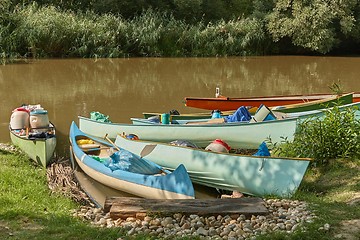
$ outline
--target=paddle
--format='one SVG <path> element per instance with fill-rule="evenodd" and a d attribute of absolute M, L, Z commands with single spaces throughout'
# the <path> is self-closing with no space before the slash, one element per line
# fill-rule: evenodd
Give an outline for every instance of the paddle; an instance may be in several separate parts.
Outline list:
<path fill-rule="evenodd" d="M 142 150 L 140 154 L 141 159 L 142 158 L 148 155 L 149 154 L 154 150 L 157 145 L 155 144 L 148 144 L 150 145 L 146 145 Z M 161 172 L 165 174 L 169 174 L 163 169 L 160 169 Z"/>
<path fill-rule="evenodd" d="M 104 139 L 106 139 L 110 144 L 111 142 L 111 145 L 117 149 L 119 152 L 120 150 L 120 148 L 114 144 L 114 143 L 109 137 L 108 139 L 108 135 L 107 133 L 104 137 Z"/>
<path fill-rule="evenodd" d="M 140 159 L 146 156 L 152 152 L 155 148 L 158 145 L 154 144 L 148 144 L 150 145 L 146 145 L 142 150 L 140 154 Z M 116 146 L 113 142 L 113 141 L 106 136 L 109 134 L 106 134 L 104 138 L 108 141 L 116 148 L 120 151 L 120 148 Z M 167 174 L 167 172 L 162 169 L 159 169 L 161 173 Z"/>
<path fill-rule="evenodd" d="M 140 154 L 141 159 L 142 158 L 146 156 L 152 152 L 155 148 L 157 145 L 155 144 L 148 144 L 150 145 L 146 145 L 142 150 Z"/>

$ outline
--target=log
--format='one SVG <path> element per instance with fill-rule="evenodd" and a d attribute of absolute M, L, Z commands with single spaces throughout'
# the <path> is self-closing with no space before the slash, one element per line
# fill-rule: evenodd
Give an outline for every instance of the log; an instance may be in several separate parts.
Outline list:
<path fill-rule="evenodd" d="M 117 197 L 107 197 L 105 201 L 104 208 L 104 212 L 110 212 L 110 217 L 113 219 L 125 219 L 128 217 L 144 216 L 150 213 L 155 213 L 161 215 L 171 215 L 175 213 L 181 213 L 186 215 L 195 214 L 201 216 L 209 216 L 243 214 L 247 216 L 256 215 L 264 215 L 268 213 L 268 210 L 265 206 L 265 202 L 260 198 L 251 197 L 247 198 L 208 199 L 149 199 L 139 198 Z"/>

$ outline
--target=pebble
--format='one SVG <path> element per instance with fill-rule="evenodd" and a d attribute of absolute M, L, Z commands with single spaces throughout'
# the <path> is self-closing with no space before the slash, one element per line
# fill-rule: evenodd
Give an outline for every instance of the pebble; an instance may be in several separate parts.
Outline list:
<path fill-rule="evenodd" d="M 161 238 L 170 238 L 175 235 L 185 237 L 197 236 L 202 239 L 254 239 L 257 235 L 266 234 L 272 231 L 281 231 L 289 233 L 294 231 L 301 226 L 302 223 L 311 222 L 316 218 L 315 214 L 307 210 L 307 206 L 306 202 L 296 200 L 280 199 L 264 199 L 265 204 L 269 211 L 268 215 L 251 216 L 247 218 L 245 215 L 223 216 L 222 215 L 205 217 L 192 214 L 188 216 L 178 213 L 171 216 L 162 217 L 150 216 L 145 216 L 142 220 L 132 217 L 127 218 L 126 220 L 118 219 L 114 220 L 110 218 L 109 213 L 104 213 L 101 209 L 84 206 L 77 210 L 74 210 L 73 215 L 91 222 L 95 225 L 106 228 L 113 227 L 119 227 L 125 229 L 128 235 L 144 234 L 144 233 Z M 322 229 L 326 231 L 331 227 L 326 223 Z"/>

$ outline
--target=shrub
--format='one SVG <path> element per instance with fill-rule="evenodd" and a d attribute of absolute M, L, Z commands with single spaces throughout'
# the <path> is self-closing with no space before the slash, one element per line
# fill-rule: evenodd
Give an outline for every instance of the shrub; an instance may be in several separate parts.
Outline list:
<path fill-rule="evenodd" d="M 281 155 L 296 157 L 309 157 L 315 159 L 314 164 L 325 164 L 334 159 L 339 158 L 353 158 L 355 159 L 360 156 L 360 129 L 359 110 L 356 108 L 347 108 L 343 110 L 338 106 L 336 106 L 331 109 L 326 111 L 323 117 L 309 118 L 299 123 L 298 128 L 295 134 L 293 142 L 286 141 L 281 145 L 275 147 L 275 151 Z"/>

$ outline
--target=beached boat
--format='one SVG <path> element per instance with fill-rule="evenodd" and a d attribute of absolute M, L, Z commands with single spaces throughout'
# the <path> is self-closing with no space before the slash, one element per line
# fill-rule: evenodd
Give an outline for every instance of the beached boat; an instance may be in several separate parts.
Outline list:
<path fill-rule="evenodd" d="M 347 104 L 352 103 L 354 99 L 356 102 L 360 102 L 360 93 L 359 95 L 359 99 L 353 98 L 353 94 L 350 93 L 339 96 L 334 95 L 329 97 L 315 100 L 309 101 L 293 104 L 274 106 L 269 106 L 265 104 L 264 105 L 268 106 L 271 110 L 279 112 L 290 113 L 308 111 L 320 109 L 327 107 L 331 107 L 337 104 Z M 170 114 L 170 120 L 176 121 L 179 120 L 208 119 L 212 119 L 212 112 L 202 112 L 200 113 Z M 148 112 L 143 112 L 144 118 L 153 118 L 157 117 L 157 118 L 161 119 L 162 113 Z M 236 110 L 229 110 L 225 111 L 221 111 L 221 116 L 227 116 L 233 114 Z M 249 112 L 254 115 L 259 106 L 249 107 Z"/>
<path fill-rule="evenodd" d="M 291 113 L 309 111 L 332 107 L 336 105 L 340 105 L 349 104 L 353 102 L 353 92 L 348 94 L 341 95 L 312 101 L 301 103 L 286 105 L 273 107 L 269 108 L 273 111 L 276 111 L 286 113 Z"/>
<path fill-rule="evenodd" d="M 42 109 L 40 105 L 28 105 L 15 109 L 12 113 L 9 126 L 10 136 L 13 145 L 17 146 L 29 156 L 33 160 L 41 166 L 46 167 L 50 162 L 54 154 L 56 146 L 56 132 L 54 124 L 49 121 L 46 109 Z"/>
<path fill-rule="evenodd" d="M 115 144 L 136 154 L 143 152 L 147 152 L 146 158 L 155 162 L 169 169 L 173 169 L 180 163 L 184 164 L 193 182 L 215 188 L 240 192 L 258 196 L 273 195 L 290 197 L 297 189 L 302 180 L 311 159 L 299 158 L 287 158 L 256 156 L 213 152 L 201 149 L 188 147 L 171 145 L 172 144 L 140 140 L 130 140 L 124 136 L 118 135 L 116 139 Z"/>
<path fill-rule="evenodd" d="M 173 120 L 181 120 L 200 119 L 209 119 L 212 117 L 213 113 L 211 112 L 199 112 L 197 113 L 173 114 L 170 113 L 170 119 Z M 149 118 L 157 117 L 160 119 L 161 119 L 161 115 L 164 113 L 150 112 L 143 112 L 143 114 L 144 118 L 148 119 Z M 234 111 L 224 111 L 220 113 L 222 116 L 226 116 L 234 113 Z"/>
<path fill-rule="evenodd" d="M 216 123 L 180 125 L 182 124 L 161 124 L 141 125 L 118 123 L 111 123 L 99 122 L 85 117 L 79 116 L 79 128 L 84 132 L 93 136 L 102 137 L 108 134 L 109 137 L 115 139 L 116 135 L 124 132 L 136 134 L 140 139 L 147 140 L 151 140 L 161 142 L 169 142 L 174 140 L 185 139 L 192 141 L 200 147 L 205 147 L 215 139 L 220 138 L 227 142 L 234 148 L 256 148 L 265 140 L 270 138 L 273 143 L 280 142 L 286 138 L 291 141 L 296 130 L 297 122 L 296 118 L 290 119 L 278 120 L 250 123 L 245 123 L 239 122 L 223 124 Z"/>
<path fill-rule="evenodd" d="M 73 155 L 77 163 L 86 174 L 97 181 L 112 188 L 145 198 L 160 199 L 193 199 L 195 195 L 193 185 L 185 168 L 180 162 L 173 172 L 164 169 L 160 166 L 128 151 L 116 148 L 111 143 L 101 139 L 97 139 L 86 134 L 79 130 L 76 124 L 72 122 L 69 135 Z"/>
<path fill-rule="evenodd" d="M 332 98 L 337 97 L 337 95 L 331 94 L 314 94 L 312 95 L 299 95 L 277 96 L 254 97 L 244 98 L 234 98 L 222 96 L 212 98 L 192 97 L 185 97 L 184 102 L 185 106 L 202 109 L 211 110 L 215 110 L 217 109 L 223 111 L 235 110 L 242 106 L 247 106 L 258 107 L 263 104 L 269 107 L 282 106 L 293 104 L 305 103 L 317 100 Z M 353 93 L 353 102 L 360 102 L 360 93 Z M 304 109 L 299 111 L 305 111 Z M 345 102 L 342 104 L 346 104 Z"/>
<path fill-rule="evenodd" d="M 324 108 L 315 110 L 299 112 L 289 113 L 283 113 L 275 111 L 271 112 L 279 119 L 294 118 L 298 118 L 299 122 L 307 118 L 316 117 L 323 117 L 326 112 L 331 110 L 334 107 L 330 107 L 328 108 Z M 204 119 L 200 118 L 198 119 L 194 118 L 192 119 L 185 119 L 173 120 L 172 119 L 171 124 L 198 124 L 205 123 L 213 121 L 214 120 L 208 119 Z M 354 110 L 355 112 L 355 117 L 360 120 L 360 102 L 357 102 L 353 103 L 337 106 L 341 112 L 349 108 Z M 150 118 L 151 119 L 139 118 L 130 118 L 133 124 L 142 125 L 148 125 L 161 124 L 161 122 Z M 223 116 L 221 117 L 225 117 L 227 116 Z M 232 115 L 227 115 L 230 116 Z"/>

